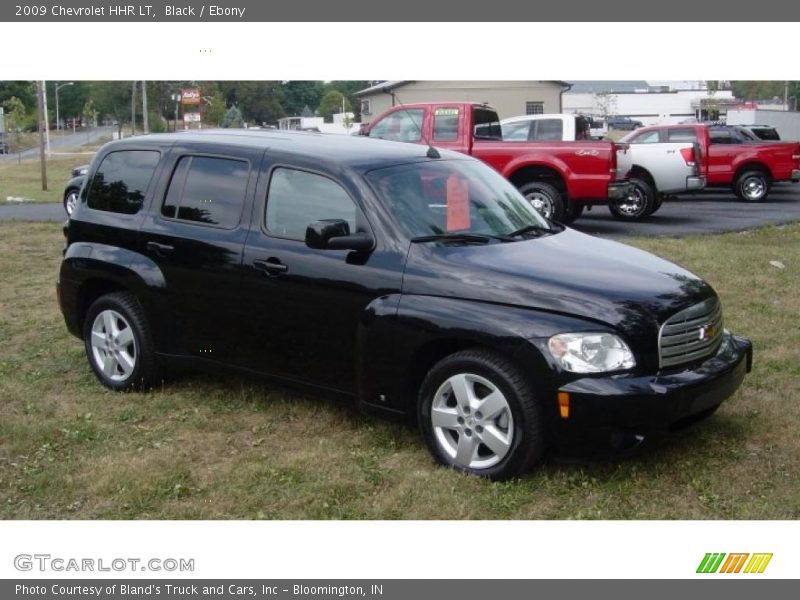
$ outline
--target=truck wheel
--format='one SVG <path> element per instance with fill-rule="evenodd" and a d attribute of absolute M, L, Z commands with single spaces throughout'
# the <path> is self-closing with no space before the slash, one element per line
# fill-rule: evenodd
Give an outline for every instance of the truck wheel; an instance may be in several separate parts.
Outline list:
<path fill-rule="evenodd" d="M 579 218 L 582 214 L 584 210 L 584 205 L 580 203 L 574 202 L 569 202 L 566 213 L 564 217 L 561 222 L 564 224 L 569 224 L 573 222 Z"/>
<path fill-rule="evenodd" d="M 564 219 L 566 212 L 566 203 L 561 193 L 553 185 L 540 181 L 533 181 L 521 186 L 519 191 L 533 206 L 543 216 L 548 219 L 560 222 Z"/>
<path fill-rule="evenodd" d="M 740 200 L 748 202 L 761 202 L 767 198 L 769 191 L 769 178 L 767 174 L 762 171 L 756 170 L 742 173 L 737 179 L 734 187 L 736 195 Z"/>
<path fill-rule="evenodd" d="M 79 190 L 75 188 L 70 188 L 72 189 L 67 190 L 64 196 L 63 202 L 64 208 L 68 216 L 71 216 L 77 204 Z"/>
<path fill-rule="evenodd" d="M 641 220 L 652 214 L 656 199 L 656 194 L 652 186 L 645 180 L 633 177 L 629 181 L 632 186 L 631 193 L 625 198 L 609 202 L 609 209 L 613 217 L 621 220 L 636 221 Z"/>
<path fill-rule="evenodd" d="M 661 194 L 657 194 L 655 201 L 651 210 L 647 216 L 654 214 L 660 209 L 662 205 L 665 197 Z"/>
<path fill-rule="evenodd" d="M 525 471 L 543 455 L 545 445 L 540 403 L 529 381 L 517 367 L 501 356 L 489 351 L 475 349 L 458 352 L 443 359 L 430 370 L 421 386 L 418 405 L 420 427 L 432 455 L 438 462 L 463 472 L 499 480 L 516 476 Z"/>
<path fill-rule="evenodd" d="M 112 390 L 121 391 L 152 387 L 157 381 L 158 368 L 151 333 L 143 310 L 136 297 L 127 292 L 116 292 L 102 296 L 91 305 L 84 321 L 83 334 L 85 349 L 90 365 L 100 382 Z"/>

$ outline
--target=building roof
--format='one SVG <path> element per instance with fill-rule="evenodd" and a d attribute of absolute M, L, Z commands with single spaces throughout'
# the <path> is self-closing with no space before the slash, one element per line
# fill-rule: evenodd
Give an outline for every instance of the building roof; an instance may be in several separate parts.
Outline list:
<path fill-rule="evenodd" d="M 629 93 L 643 90 L 648 91 L 652 88 L 647 81 L 641 80 L 638 81 L 632 80 L 608 81 L 598 80 L 569 81 L 572 86 L 568 93 Z"/>
<path fill-rule="evenodd" d="M 388 92 L 409 83 L 413 83 L 414 80 L 388 80 L 376 84 L 367 88 L 358 91 L 353 94 L 357 97 L 374 94 L 380 92 Z M 571 83 L 564 81 L 559 81 L 555 80 L 550 82 L 563 87 L 570 87 Z"/>

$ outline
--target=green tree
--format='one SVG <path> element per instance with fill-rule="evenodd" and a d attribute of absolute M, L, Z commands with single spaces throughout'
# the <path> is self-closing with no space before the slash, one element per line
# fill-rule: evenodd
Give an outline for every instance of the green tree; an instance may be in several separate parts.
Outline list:
<path fill-rule="evenodd" d="M 244 119 L 249 122 L 254 122 L 258 124 L 272 124 L 285 115 L 282 104 L 283 98 L 283 91 L 281 83 L 276 81 L 229 81 L 220 83 L 220 91 L 224 95 L 227 107 L 235 105 L 241 110 Z"/>
<path fill-rule="evenodd" d="M 324 93 L 325 85 L 319 81 L 287 81 L 282 84 L 284 100 L 282 105 L 286 114 L 296 116 L 301 114 L 305 106 L 312 107 L 318 106 Z"/>
<path fill-rule="evenodd" d="M 222 122 L 222 128 L 240 128 L 244 127 L 244 121 L 242 113 L 236 105 L 232 105 L 225 113 Z"/>
<path fill-rule="evenodd" d="M 20 131 L 26 127 L 28 115 L 24 103 L 18 98 L 13 96 L 2 103 L 6 113 L 7 129 L 15 133 L 15 141 L 18 149 L 20 145 Z"/>
<path fill-rule="evenodd" d="M 18 99 L 27 107 L 33 107 L 36 103 L 36 94 L 35 83 L 31 81 L 0 81 L 0 104 L 4 105 L 6 101 L 14 97 Z"/>
<path fill-rule="evenodd" d="M 219 93 L 214 96 L 204 96 L 205 101 L 201 110 L 203 123 L 209 126 L 221 126 L 226 114 L 224 97 Z"/>
<path fill-rule="evenodd" d="M 350 110 L 354 113 L 356 122 L 361 120 L 361 103 L 359 98 L 355 96 L 355 93 L 370 86 L 371 82 L 364 80 L 340 80 L 338 81 L 331 81 L 326 84 L 325 91 L 336 90 L 343 94 L 351 106 Z"/>
<path fill-rule="evenodd" d="M 323 96 L 318 109 L 320 116 L 324 117 L 325 121 L 329 123 L 332 121 L 333 114 L 342 112 L 342 108 L 346 112 L 351 110 L 351 106 L 349 102 L 342 93 L 337 90 L 330 90 Z"/>
<path fill-rule="evenodd" d="M 97 110 L 102 117 L 109 117 L 117 122 L 118 132 L 122 132 L 123 122 L 130 122 L 131 114 L 131 103 L 132 81 L 98 81 L 91 84 L 90 96 Z"/>

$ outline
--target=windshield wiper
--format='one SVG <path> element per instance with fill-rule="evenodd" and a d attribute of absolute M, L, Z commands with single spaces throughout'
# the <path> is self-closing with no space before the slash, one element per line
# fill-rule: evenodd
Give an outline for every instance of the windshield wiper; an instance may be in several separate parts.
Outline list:
<path fill-rule="evenodd" d="M 413 243 L 418 243 L 436 241 L 449 241 L 460 242 L 487 243 L 495 239 L 508 241 L 505 236 L 499 236 L 484 234 L 451 232 L 447 233 L 441 233 L 414 237 L 409 240 Z"/>
<path fill-rule="evenodd" d="M 551 228 L 536 224 L 530 224 L 532 225 L 527 225 L 505 235 L 508 237 L 518 237 L 527 233 L 531 233 L 535 232 L 540 233 L 552 233 L 554 230 Z"/>

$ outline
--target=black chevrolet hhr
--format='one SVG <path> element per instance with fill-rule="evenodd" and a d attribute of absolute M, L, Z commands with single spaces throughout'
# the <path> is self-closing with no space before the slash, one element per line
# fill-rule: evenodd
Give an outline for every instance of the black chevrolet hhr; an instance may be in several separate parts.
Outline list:
<path fill-rule="evenodd" d="M 66 230 L 67 244 L 58 282 L 59 300 L 69 331 L 83 339 L 89 364 L 102 384 L 117 391 L 154 386 L 171 364 L 191 362 L 203 369 L 239 370 L 354 398 L 363 409 L 417 422 L 435 459 L 462 471 L 495 478 L 514 476 L 534 465 L 545 453 L 629 451 L 656 436 L 709 415 L 738 388 L 751 365 L 751 344 L 724 329 L 721 302 L 712 288 L 692 273 L 640 250 L 585 235 L 542 218 L 508 181 L 484 164 L 461 154 L 383 140 L 304 133 L 223 130 L 144 136 L 107 144 L 96 154 Z"/>

